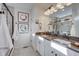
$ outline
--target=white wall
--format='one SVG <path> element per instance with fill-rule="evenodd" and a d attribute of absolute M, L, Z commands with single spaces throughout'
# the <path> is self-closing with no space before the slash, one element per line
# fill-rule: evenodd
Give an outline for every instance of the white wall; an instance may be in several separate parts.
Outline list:
<path fill-rule="evenodd" d="M 79 3 L 74 3 L 72 7 L 72 11 L 73 19 L 73 24 L 71 32 L 72 36 L 76 36 L 79 37 Z"/>
<path fill-rule="evenodd" d="M 51 21 L 51 18 L 49 16 L 45 16 L 44 13 L 45 10 L 42 8 L 42 5 L 41 7 L 37 6 L 35 6 L 32 11 L 32 22 L 33 20 L 32 25 L 32 33 L 39 32 L 40 32 L 52 31 L 52 28 L 50 31 L 49 27 L 48 23 L 49 25 L 49 21 Z M 35 23 L 36 20 L 40 20 L 39 21 L 42 25 L 41 24 L 41 28 L 40 30 L 40 25 Z M 51 27 L 52 27 L 52 26 L 51 25 Z"/>

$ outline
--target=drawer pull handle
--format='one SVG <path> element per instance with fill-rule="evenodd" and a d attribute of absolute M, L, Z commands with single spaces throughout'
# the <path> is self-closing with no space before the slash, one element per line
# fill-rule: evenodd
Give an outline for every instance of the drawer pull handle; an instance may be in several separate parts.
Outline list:
<path fill-rule="evenodd" d="M 51 53 L 54 53 L 52 50 Z"/>
<path fill-rule="evenodd" d="M 57 54 L 54 55 L 57 56 Z"/>

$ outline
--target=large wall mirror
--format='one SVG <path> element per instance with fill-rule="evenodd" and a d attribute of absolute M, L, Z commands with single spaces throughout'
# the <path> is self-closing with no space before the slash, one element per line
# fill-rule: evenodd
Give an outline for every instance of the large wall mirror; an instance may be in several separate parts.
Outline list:
<path fill-rule="evenodd" d="M 62 35 L 66 35 L 71 36 L 73 34 L 71 33 L 72 31 L 71 32 L 73 25 L 73 19 L 72 15 L 73 17 L 72 12 L 72 5 L 71 5 L 67 7 L 66 7 L 63 9 L 59 10 L 51 15 L 52 16 L 56 19 L 52 19 L 54 20 L 53 31 L 54 33 Z"/>
<path fill-rule="evenodd" d="M 59 10 L 51 15 L 49 15 L 53 18 L 54 18 L 56 19 L 51 19 L 55 21 L 53 27 L 53 32 L 58 34 L 62 35 L 66 34 L 65 35 L 76 37 L 79 37 L 79 4 L 72 3 L 70 6 L 66 7 L 64 7 L 64 9 Z M 54 30 L 55 30 L 55 31 L 54 32 Z"/>
<path fill-rule="evenodd" d="M 62 18 L 59 18 L 59 20 L 61 21 L 57 22 L 57 32 L 62 35 L 71 35 L 71 31 L 72 25 L 73 24 L 72 21 L 72 15 L 69 15 Z"/>

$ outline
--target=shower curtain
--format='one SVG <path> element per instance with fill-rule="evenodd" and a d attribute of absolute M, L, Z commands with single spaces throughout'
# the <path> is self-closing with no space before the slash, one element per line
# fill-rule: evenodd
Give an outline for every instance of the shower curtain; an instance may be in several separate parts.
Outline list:
<path fill-rule="evenodd" d="M 4 54 L 8 52 L 7 51 L 3 51 L 4 49 L 2 48 L 8 48 L 10 51 L 13 47 L 12 40 L 10 35 L 8 27 L 6 21 L 6 15 L 5 14 L 1 14 L 0 17 L 0 55 L 6 55 Z"/>

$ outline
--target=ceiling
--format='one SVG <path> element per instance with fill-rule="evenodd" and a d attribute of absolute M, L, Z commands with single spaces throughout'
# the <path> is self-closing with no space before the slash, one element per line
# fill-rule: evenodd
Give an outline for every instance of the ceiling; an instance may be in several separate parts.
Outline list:
<path fill-rule="evenodd" d="M 34 8 L 35 6 L 45 9 L 46 9 L 51 5 L 55 3 L 5 3 L 9 6 L 11 6 L 17 8 L 21 9 L 19 8 L 25 9 Z"/>
<path fill-rule="evenodd" d="M 30 9 L 34 9 L 32 8 L 37 7 L 41 9 L 41 7 L 44 11 L 45 10 L 51 6 L 51 5 L 55 5 L 57 3 L 5 3 L 9 6 L 10 6 L 20 9 L 25 9 L 23 10 Z M 71 14 L 72 12 L 72 7 L 70 6 L 66 8 L 65 7 L 64 11 L 60 11 L 56 13 L 57 18 L 58 17 L 61 17 L 63 15 L 64 17 L 64 14 L 68 14 L 66 13 Z M 51 14 L 51 16 L 52 16 L 52 15 Z"/>
<path fill-rule="evenodd" d="M 72 15 L 72 5 L 69 6 L 64 8 L 65 9 L 59 10 L 55 13 L 55 17 L 61 18 L 69 15 Z M 53 15 L 52 13 L 51 17 Z"/>
<path fill-rule="evenodd" d="M 37 3 L 36 6 L 42 8 L 46 9 L 50 7 L 50 6 L 56 4 L 54 3 Z"/>
<path fill-rule="evenodd" d="M 35 5 L 32 3 L 5 3 L 9 6 L 11 6 L 18 9 L 28 9 L 33 7 Z"/>

